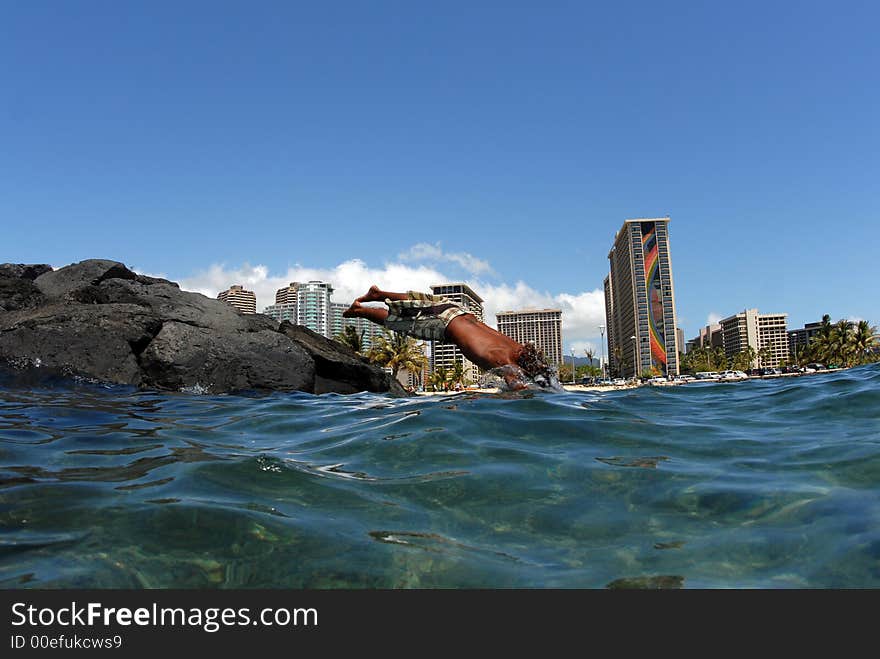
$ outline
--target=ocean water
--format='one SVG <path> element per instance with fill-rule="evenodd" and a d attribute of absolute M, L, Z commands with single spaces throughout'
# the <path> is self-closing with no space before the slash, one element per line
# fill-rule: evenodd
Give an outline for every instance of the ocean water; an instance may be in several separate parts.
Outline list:
<path fill-rule="evenodd" d="M 843 588 L 880 587 L 880 364 L 844 371 L 793 378 L 586 393 L 465 394 L 399 399 L 374 394 L 313 396 L 304 394 L 224 395 L 168 394 L 82 383 L 0 384 L 0 588 L 425 588 L 526 587 Z"/>

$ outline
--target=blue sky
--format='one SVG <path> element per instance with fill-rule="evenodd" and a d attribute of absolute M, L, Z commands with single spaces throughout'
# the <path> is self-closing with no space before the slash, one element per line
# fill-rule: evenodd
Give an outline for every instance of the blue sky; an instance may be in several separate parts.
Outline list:
<path fill-rule="evenodd" d="M 880 217 L 880 41 L 875 37 L 880 14 L 877 3 L 829 3 L 347 2 L 36 2 L 0 3 L 0 261 L 68 263 L 87 258 L 112 258 L 206 291 L 238 276 L 263 292 L 292 275 L 315 274 L 339 277 L 340 300 L 375 276 L 392 285 L 421 284 L 436 276 L 473 281 L 494 308 L 554 302 L 570 314 L 565 344 L 597 343 L 601 288 L 613 235 L 626 218 L 668 215 L 679 321 L 689 338 L 713 314 L 726 316 L 747 307 L 788 312 L 790 328 L 818 319 L 822 313 L 880 321 L 874 224 Z"/>

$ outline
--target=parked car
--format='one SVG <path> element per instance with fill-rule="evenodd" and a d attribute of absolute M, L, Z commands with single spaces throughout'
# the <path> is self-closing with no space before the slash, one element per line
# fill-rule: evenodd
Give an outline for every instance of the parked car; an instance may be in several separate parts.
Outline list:
<path fill-rule="evenodd" d="M 720 379 L 724 381 L 738 381 L 748 379 L 748 375 L 742 371 L 730 370 L 724 370 L 720 375 Z"/>
<path fill-rule="evenodd" d="M 807 368 L 812 368 L 814 371 L 827 370 L 827 368 L 825 365 L 818 363 L 811 363 L 806 365 Z"/>
<path fill-rule="evenodd" d="M 698 372 L 695 379 L 698 381 L 718 381 L 721 377 L 719 373 L 715 372 Z"/>
<path fill-rule="evenodd" d="M 654 385 L 667 383 L 667 378 L 662 376 L 655 376 L 648 379 L 648 384 Z"/>
<path fill-rule="evenodd" d="M 614 386 L 625 386 L 627 381 L 622 378 L 614 378 L 610 383 Z"/>

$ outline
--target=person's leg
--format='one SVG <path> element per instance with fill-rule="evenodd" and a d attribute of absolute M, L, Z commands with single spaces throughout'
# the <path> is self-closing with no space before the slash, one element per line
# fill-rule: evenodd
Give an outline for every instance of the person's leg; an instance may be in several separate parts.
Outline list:
<path fill-rule="evenodd" d="M 361 303 L 363 302 L 384 301 L 385 299 L 398 300 L 405 300 L 410 299 L 408 293 L 399 293 L 380 290 L 378 286 L 372 285 L 366 294 L 356 299 L 355 302 Z"/>
<path fill-rule="evenodd" d="M 343 312 L 343 317 L 358 317 L 365 318 L 378 325 L 384 325 L 384 321 L 388 317 L 388 313 L 387 309 L 379 307 L 365 307 L 360 305 L 358 301 L 355 301 L 350 308 Z"/>
<path fill-rule="evenodd" d="M 409 291 L 402 293 L 381 290 L 378 286 L 374 285 L 370 287 L 367 293 L 356 300 L 359 303 L 376 301 L 383 302 L 387 299 L 392 300 L 410 300 L 414 299 L 427 300 L 438 302 L 444 301 L 442 297 L 430 294 Z"/>

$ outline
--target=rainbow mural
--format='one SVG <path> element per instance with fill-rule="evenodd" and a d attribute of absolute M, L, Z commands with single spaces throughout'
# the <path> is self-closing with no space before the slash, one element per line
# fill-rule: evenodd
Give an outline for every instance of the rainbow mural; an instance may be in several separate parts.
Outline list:
<path fill-rule="evenodd" d="M 658 247 L 654 223 L 642 223 L 642 238 L 649 311 L 649 325 L 652 362 L 654 366 L 660 369 L 663 373 L 667 373 L 667 361 L 661 288 Z"/>

